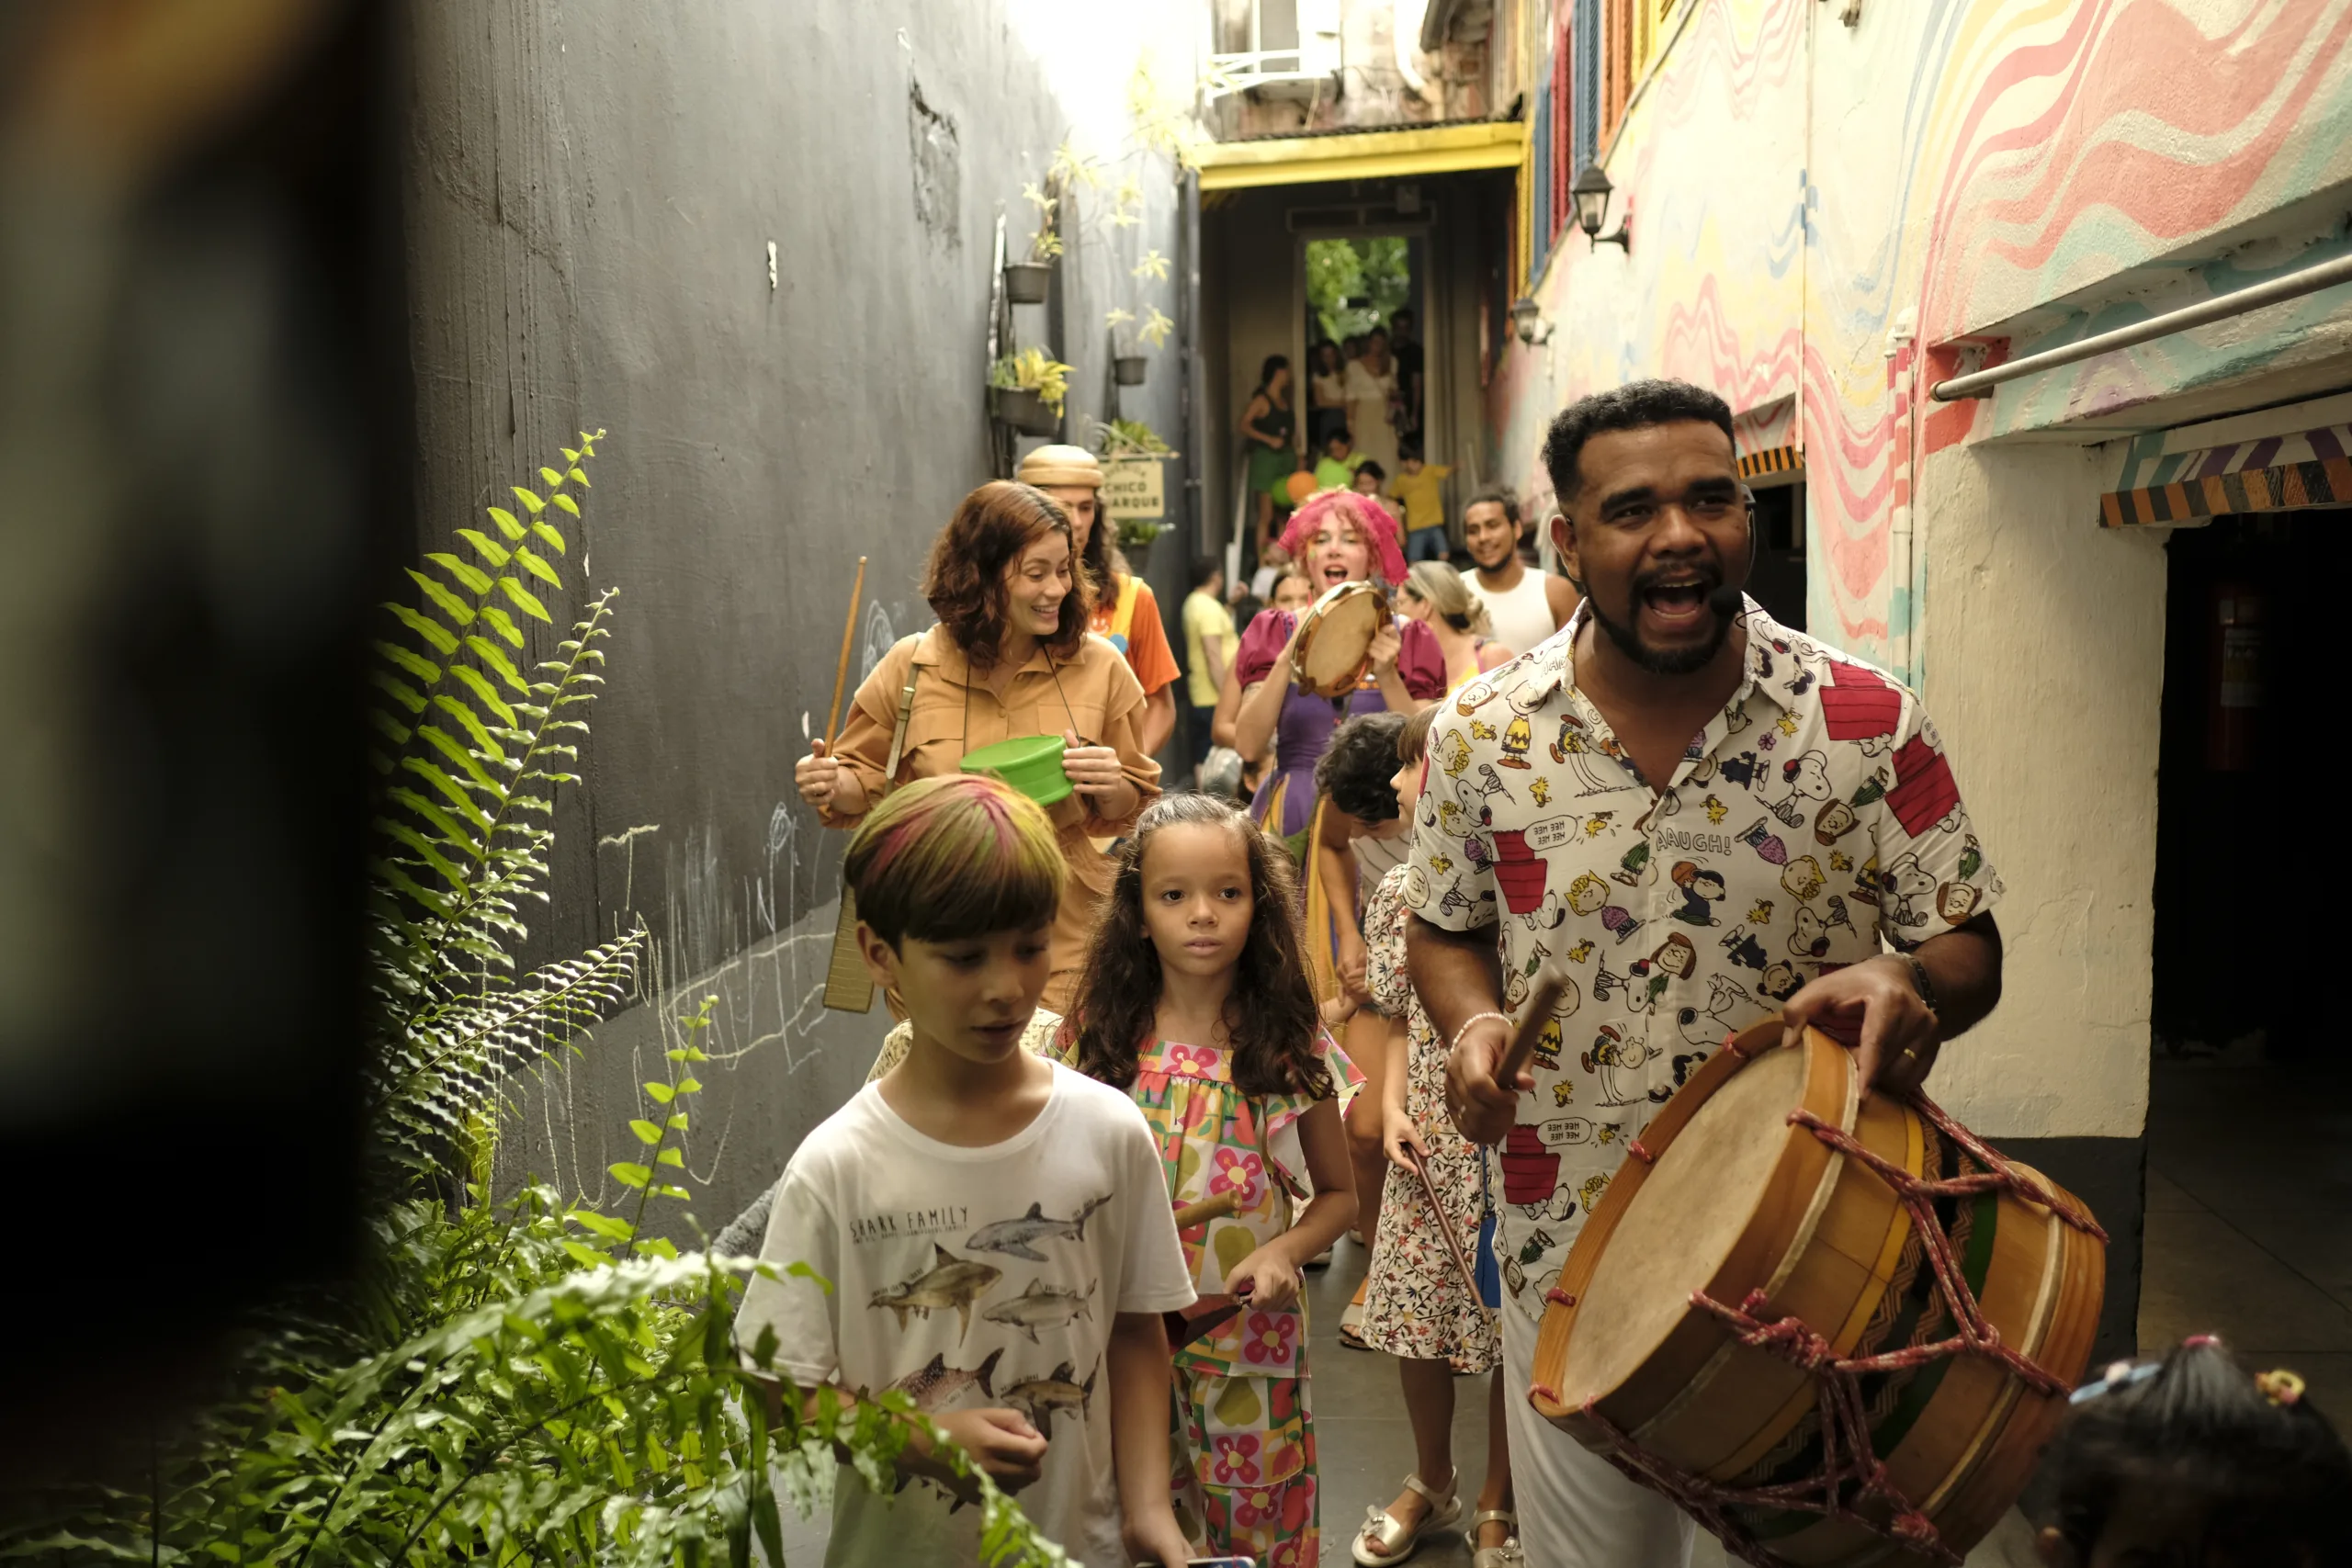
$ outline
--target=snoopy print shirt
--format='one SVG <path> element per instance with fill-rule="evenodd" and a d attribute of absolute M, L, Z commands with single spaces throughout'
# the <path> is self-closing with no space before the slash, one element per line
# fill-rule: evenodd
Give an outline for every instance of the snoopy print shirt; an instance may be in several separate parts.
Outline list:
<path fill-rule="evenodd" d="M 1416 818 L 1404 903 L 1433 925 L 1457 931 L 1498 925 L 1508 1008 L 1515 1016 L 1541 966 L 1554 962 L 1571 980 L 1535 1050 L 1534 1087 L 1492 1167 L 1500 1211 L 1497 1251 L 1508 1294 L 1532 1317 L 1625 1149 L 1657 1109 L 1730 1033 L 1769 1016 L 1812 977 L 1948 931 L 1996 904 L 2002 887 L 1970 826 L 1948 758 L 1914 694 L 1883 672 L 1771 621 L 1748 599 L 1747 673 L 1728 704 L 1692 741 L 1668 780 L 1646 781 L 1573 678 L 1574 633 L 1582 623 L 1450 695 L 1429 737 L 1430 773 Z"/>
<path fill-rule="evenodd" d="M 1040 1481 L 1019 1495 L 1029 1518 L 1089 1568 L 1123 1565 L 1106 1356 L 1114 1314 L 1170 1312 L 1195 1300 L 1149 1129 L 1127 1095 L 1057 1065 L 1048 1102 L 1022 1132 L 993 1146 L 960 1147 L 932 1141 L 898 1117 L 872 1083 L 804 1140 L 780 1182 L 761 1255 L 783 1278 L 754 1278 L 746 1292 L 737 1330 L 748 1354 L 766 1327 L 775 1332 L 775 1366 L 805 1388 L 829 1382 L 875 1394 L 897 1389 L 933 1416 L 971 1408 L 1016 1409 L 1051 1440 Z M 922 1480 L 879 1496 L 845 1467 L 837 1480 L 829 1564 L 978 1563 L 978 1513 Z M 788 1269 L 798 1262 L 831 1284 L 831 1292 Z"/>

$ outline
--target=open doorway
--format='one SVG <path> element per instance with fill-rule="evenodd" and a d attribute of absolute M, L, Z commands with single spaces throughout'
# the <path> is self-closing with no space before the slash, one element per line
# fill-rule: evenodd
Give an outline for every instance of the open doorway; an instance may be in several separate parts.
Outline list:
<path fill-rule="evenodd" d="M 2296 1368 L 2322 1404 L 2352 1399 L 2352 1076 L 2333 998 L 2325 824 L 2333 818 L 2325 758 L 2338 692 L 2341 584 L 2352 564 L 2352 509 L 2232 515 L 2175 532 L 2169 543 L 2165 680 L 2159 768 L 2142 1348 L 2160 1350 L 2191 1332 L 2217 1332 L 2253 1365 Z"/>
<path fill-rule="evenodd" d="M 1306 239 L 1302 246 L 1304 321 L 1308 453 L 1321 458 L 1333 434 L 1342 432 L 1349 437 L 1350 467 L 1377 463 L 1385 485 L 1397 475 L 1405 450 L 1429 452 L 1429 356 L 1426 346 L 1428 243 L 1421 233 L 1386 232 Z"/>
<path fill-rule="evenodd" d="M 1756 490 L 1756 542 L 1753 564 L 1747 591 L 1775 621 L 1794 630 L 1804 631 L 1807 587 L 1805 549 L 1806 491 L 1802 478 L 1791 482 L 1768 484 Z"/>

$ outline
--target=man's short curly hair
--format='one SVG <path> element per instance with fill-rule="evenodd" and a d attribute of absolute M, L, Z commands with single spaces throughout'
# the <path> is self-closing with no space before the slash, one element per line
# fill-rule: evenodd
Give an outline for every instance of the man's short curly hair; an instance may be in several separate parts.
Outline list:
<path fill-rule="evenodd" d="M 973 664 L 984 668 L 994 663 L 1008 625 L 1007 574 L 1030 546 L 1052 532 L 1070 542 L 1073 531 L 1063 510 L 1040 490 L 1016 481 L 993 480 L 967 495 L 933 545 L 921 589 L 942 626 Z M 1082 645 L 1095 600 L 1096 585 L 1083 563 L 1072 556 L 1073 586 L 1061 606 L 1057 630 L 1046 645 L 1057 659 L 1075 659 Z"/>
<path fill-rule="evenodd" d="M 1714 424 L 1734 441 L 1732 413 L 1725 400 L 1710 390 L 1681 380 L 1652 378 L 1638 380 L 1582 398 L 1559 412 L 1549 424 L 1543 448 L 1543 459 L 1555 494 L 1564 501 L 1574 500 L 1583 485 L 1578 465 L 1582 446 L 1596 434 L 1690 421 Z"/>
<path fill-rule="evenodd" d="M 1316 786 L 1338 809 L 1366 824 L 1392 821 L 1400 815 L 1400 805 L 1392 782 L 1399 767 L 1397 738 L 1408 723 L 1405 715 L 1384 711 L 1351 716 L 1338 728 L 1316 768 Z"/>

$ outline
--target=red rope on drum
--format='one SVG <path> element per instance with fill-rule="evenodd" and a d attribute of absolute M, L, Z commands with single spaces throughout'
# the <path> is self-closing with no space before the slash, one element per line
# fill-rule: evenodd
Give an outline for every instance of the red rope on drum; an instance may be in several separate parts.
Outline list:
<path fill-rule="evenodd" d="M 1655 1164 L 1656 1156 L 1637 1136 L 1627 1140 L 1626 1151 L 1629 1157 L 1637 1159 L 1645 1165 Z"/>
<path fill-rule="evenodd" d="M 1579 1413 L 1612 1442 L 1610 1461 L 1630 1476 L 1671 1498 L 1720 1539 L 1734 1556 L 1756 1568 L 1784 1568 L 1729 1512 L 1736 1508 L 1769 1508 L 1810 1513 L 1856 1527 L 1951 1568 L 1963 1561 L 1942 1541 L 1930 1519 L 1894 1485 L 1872 1445 L 1860 1380 L 1965 1354 L 1994 1360 L 2030 1386 L 2052 1398 L 2066 1395 L 2070 1385 L 2001 1340 L 1967 1284 L 1932 1206 L 1936 1199 L 2006 1191 L 2049 1208 L 2061 1222 L 2105 1242 L 2106 1234 L 2088 1214 L 1996 1154 L 1922 1094 L 1910 1099 L 1925 1121 L 1985 1168 L 1979 1174 L 1941 1180 L 1917 1176 L 1863 1146 L 1849 1134 L 1799 1107 L 1787 1117 L 1840 1154 L 1858 1160 L 1886 1181 L 1910 1214 L 1957 1332 L 1942 1340 L 1865 1357 L 1841 1357 L 1830 1342 L 1797 1317 L 1762 1318 L 1769 1299 L 1758 1290 L 1734 1308 L 1694 1290 L 1691 1303 L 1721 1319 L 1739 1343 L 1786 1360 L 1812 1376 L 1821 1416 L 1822 1471 L 1807 1479 L 1767 1486 L 1731 1486 L 1691 1473 L 1644 1450 L 1587 1400 Z M 1885 1525 L 1859 1513 L 1843 1499 L 1849 1485 L 1860 1487 L 1855 1500 L 1877 1497 L 1892 1515 Z"/>

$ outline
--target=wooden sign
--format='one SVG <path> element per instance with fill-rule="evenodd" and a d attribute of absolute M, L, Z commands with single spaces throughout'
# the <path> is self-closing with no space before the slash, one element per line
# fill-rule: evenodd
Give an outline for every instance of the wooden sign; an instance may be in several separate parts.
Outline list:
<path fill-rule="evenodd" d="M 1105 479 L 1100 494 L 1104 516 L 1114 521 L 1152 521 L 1160 519 L 1166 511 L 1162 461 L 1154 457 L 1119 459 L 1104 463 Z"/>

